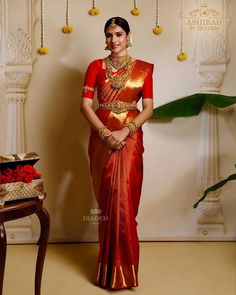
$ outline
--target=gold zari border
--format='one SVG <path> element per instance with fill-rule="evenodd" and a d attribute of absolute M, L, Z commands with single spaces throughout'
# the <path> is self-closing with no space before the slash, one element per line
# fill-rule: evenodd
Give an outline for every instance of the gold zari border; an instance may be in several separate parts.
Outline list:
<path fill-rule="evenodd" d="M 94 88 L 90 87 L 86 85 L 86 86 L 83 87 L 83 91 L 85 92 L 90 91 L 94 91 Z"/>

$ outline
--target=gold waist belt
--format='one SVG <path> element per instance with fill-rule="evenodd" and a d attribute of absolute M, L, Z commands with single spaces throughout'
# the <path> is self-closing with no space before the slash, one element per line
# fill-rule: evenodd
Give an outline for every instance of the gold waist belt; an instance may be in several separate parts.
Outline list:
<path fill-rule="evenodd" d="M 110 110 L 115 113 L 118 114 L 126 112 L 133 109 L 137 109 L 137 104 L 136 102 L 132 102 L 132 103 L 120 101 L 118 100 L 119 101 L 103 103 L 99 104 L 99 109 L 106 110 Z"/>

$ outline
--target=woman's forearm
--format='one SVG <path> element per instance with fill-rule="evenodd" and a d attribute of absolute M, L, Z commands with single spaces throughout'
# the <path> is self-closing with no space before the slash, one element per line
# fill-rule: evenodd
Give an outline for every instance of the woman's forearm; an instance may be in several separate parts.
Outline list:
<path fill-rule="evenodd" d="M 143 104 L 143 110 L 136 116 L 134 120 L 133 120 L 137 126 L 137 127 L 141 127 L 153 114 L 153 100 L 151 99 L 147 99 Z"/>
<path fill-rule="evenodd" d="M 105 126 L 104 125 L 100 119 L 99 119 L 94 111 L 91 106 L 91 104 L 90 102 L 82 101 L 80 111 L 81 109 L 81 112 L 93 128 L 97 131 L 101 128 Z"/>

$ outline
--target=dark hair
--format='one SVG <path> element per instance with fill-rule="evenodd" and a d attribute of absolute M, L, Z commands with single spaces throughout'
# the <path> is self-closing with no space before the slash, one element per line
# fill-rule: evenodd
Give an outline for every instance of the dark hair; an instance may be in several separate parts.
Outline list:
<path fill-rule="evenodd" d="M 125 32 L 126 32 L 127 36 L 130 31 L 130 28 L 128 22 L 124 18 L 120 17 L 113 17 L 109 19 L 106 23 L 104 27 L 104 33 L 106 33 L 106 29 L 111 25 L 113 19 L 114 21 L 115 19 L 114 23 L 122 28 Z"/>

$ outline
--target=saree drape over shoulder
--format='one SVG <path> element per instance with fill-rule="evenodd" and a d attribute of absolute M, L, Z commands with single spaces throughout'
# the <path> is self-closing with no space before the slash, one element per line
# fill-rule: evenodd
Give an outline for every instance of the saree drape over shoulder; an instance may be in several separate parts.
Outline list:
<path fill-rule="evenodd" d="M 126 138 L 126 144 L 121 150 L 117 151 L 111 150 L 106 144 L 98 135 L 96 131 L 92 129 L 89 144 L 90 168 L 94 190 L 99 209 L 99 222 L 98 226 L 100 247 L 97 266 L 96 279 L 96 284 L 104 288 L 115 289 L 120 289 L 134 287 L 138 286 L 139 245 L 138 241 L 136 217 L 138 212 L 143 176 L 143 143 L 142 130 L 140 127 L 136 132 Z M 153 65 L 140 60 L 136 60 L 132 63 L 130 76 L 124 87 L 118 89 L 114 89 L 110 80 L 106 78 L 106 70 L 102 68 L 102 60 L 100 59 L 92 62 L 89 66 L 85 75 L 84 88 L 82 96 L 89 99 L 93 99 L 94 88 L 97 89 L 98 104 L 120 102 L 118 101 L 131 103 L 136 102 L 141 98 L 152 98 L 152 77 Z M 133 120 L 139 113 L 138 108 L 118 113 L 111 110 L 97 108 L 96 114 L 106 127 L 112 131 L 122 129 L 125 123 Z M 117 71 L 114 75 L 119 75 L 123 69 Z"/>

